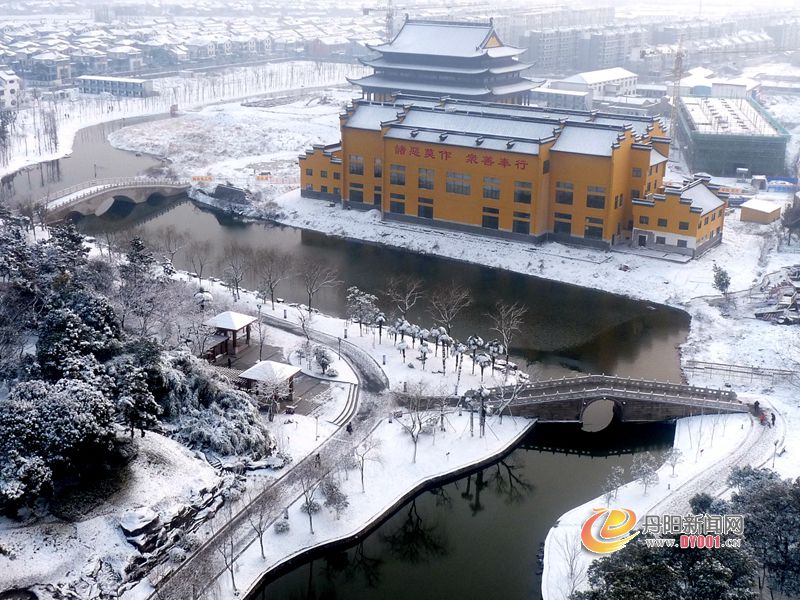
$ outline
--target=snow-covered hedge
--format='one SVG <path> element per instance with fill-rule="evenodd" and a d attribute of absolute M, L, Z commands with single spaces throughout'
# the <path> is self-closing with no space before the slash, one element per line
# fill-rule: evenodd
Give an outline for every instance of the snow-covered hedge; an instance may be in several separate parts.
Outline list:
<path fill-rule="evenodd" d="M 258 414 L 258 410 L 247 394 L 238 390 L 201 360 L 185 352 L 172 352 L 164 355 L 162 366 L 165 381 L 166 393 L 162 401 L 166 414 L 170 415 L 177 428 L 178 439 L 195 448 L 223 455 L 247 455 L 258 459 L 269 455 L 274 448 L 274 442 Z"/>

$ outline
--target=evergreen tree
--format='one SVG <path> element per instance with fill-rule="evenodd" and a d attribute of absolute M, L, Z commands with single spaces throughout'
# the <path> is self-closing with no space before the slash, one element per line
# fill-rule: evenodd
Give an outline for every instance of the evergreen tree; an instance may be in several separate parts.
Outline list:
<path fill-rule="evenodd" d="M 713 265 L 714 288 L 724 295 L 726 296 L 731 282 L 730 277 L 727 271 L 716 264 Z"/>
<path fill-rule="evenodd" d="M 155 261 L 154 256 L 142 239 L 138 237 L 133 237 L 130 242 L 128 251 L 126 252 L 127 264 L 122 265 L 121 270 L 123 276 L 131 282 L 136 282 L 152 275 L 151 271 Z"/>
<path fill-rule="evenodd" d="M 83 235 L 79 233 L 73 224 L 68 224 L 56 226 L 51 228 L 51 236 L 47 246 L 52 249 L 51 255 L 53 259 L 53 266 L 61 271 L 69 271 L 74 272 L 87 264 L 89 248 L 85 245 L 85 239 Z"/>
<path fill-rule="evenodd" d="M 146 375 L 143 369 L 126 363 L 120 370 L 121 377 L 118 383 L 119 394 L 117 404 L 123 420 L 129 428 L 132 438 L 137 427 L 140 431 L 143 438 L 146 430 L 158 424 L 158 416 L 162 410 L 147 386 Z"/>
<path fill-rule="evenodd" d="M 640 536 L 618 551 L 594 561 L 588 570 L 589 590 L 573 593 L 570 600 L 658 600 L 664 598 L 687 600 L 756 600 L 759 594 L 754 590 L 755 578 L 755 565 L 745 552 L 739 548 L 697 549 L 681 549 L 676 542 L 673 547 L 648 548 Z"/>

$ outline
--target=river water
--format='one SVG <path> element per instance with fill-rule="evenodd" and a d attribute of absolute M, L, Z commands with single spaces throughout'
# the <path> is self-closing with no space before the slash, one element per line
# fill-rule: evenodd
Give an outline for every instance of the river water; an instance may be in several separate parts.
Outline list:
<path fill-rule="evenodd" d="M 667 426 L 618 426 L 593 435 L 568 426 L 539 427 L 523 444 L 497 465 L 424 494 L 399 510 L 357 546 L 346 550 L 333 550 L 279 575 L 259 592 L 259 598 L 442 598 L 539 598 L 538 553 L 547 531 L 564 511 L 597 495 L 613 465 L 630 466 L 632 454 L 607 454 L 620 450 L 663 449 L 671 444 L 673 427 Z M 680 377 L 678 346 L 687 338 L 689 319 L 686 313 L 596 291 L 434 257 L 329 238 L 316 233 L 260 223 L 243 224 L 184 201 L 116 206 L 101 218 L 84 218 L 80 227 L 93 234 L 138 228 L 151 237 L 170 224 L 195 239 L 211 240 L 218 257 L 229 241 L 254 248 L 272 247 L 297 258 L 324 262 L 338 270 L 341 281 L 378 293 L 392 274 L 419 277 L 428 291 L 454 280 L 470 289 L 473 303 L 456 322 L 453 334 L 462 339 L 473 333 L 489 337 L 486 314 L 498 299 L 522 302 L 528 310 L 524 330 L 513 343 L 512 358 L 536 377 L 560 376 L 578 371 L 678 381 Z M 44 164 L 3 179 L 0 194 L 20 203 L 94 177 L 134 176 L 160 165 L 157 159 L 112 149 L 105 139 L 108 133 L 135 120 L 90 127 L 78 133 L 71 158 Z M 321 292 L 314 302 L 324 312 L 343 315 L 346 290 L 340 288 Z M 279 293 L 289 301 L 304 301 L 300 281 L 290 281 Z M 432 323 L 423 303 L 412 312 L 411 320 L 429 328 Z M 184 252 L 175 257 L 178 268 L 190 268 Z M 222 269 L 211 262 L 211 271 L 218 275 Z"/>
<path fill-rule="evenodd" d="M 377 599 L 406 600 L 431 599 L 441 600 L 490 599 L 519 600 L 540 598 L 541 579 L 540 550 L 550 526 L 567 510 L 593 498 L 614 466 L 631 467 L 632 454 L 607 455 L 611 452 L 647 449 L 658 453 L 673 443 L 674 427 L 668 425 L 622 426 L 596 434 L 582 433 L 577 427 L 552 425 L 537 428 L 505 459 L 476 473 L 423 494 L 405 505 L 361 541 L 349 547 L 327 551 L 292 568 L 273 574 L 251 598 L 255 600 L 324 599 L 370 600 Z M 582 455 L 550 451 L 553 447 L 586 453 Z M 291 527 L 308 527 L 306 522 L 293 522 Z M 268 530 L 266 543 L 274 533 Z M 333 518 L 322 514 L 318 518 Z"/>

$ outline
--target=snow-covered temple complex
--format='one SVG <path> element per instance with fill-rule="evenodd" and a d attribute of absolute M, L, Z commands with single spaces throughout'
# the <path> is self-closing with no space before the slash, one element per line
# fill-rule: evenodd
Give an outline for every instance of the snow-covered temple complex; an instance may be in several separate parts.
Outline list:
<path fill-rule="evenodd" d="M 374 69 L 373 74 L 350 82 L 360 86 L 364 99 L 384 101 L 399 93 L 510 103 L 528 104 L 530 91 L 535 84 L 520 74 L 531 65 L 520 62 L 517 57 L 526 49 L 503 45 L 491 22 L 447 22 L 406 19 L 402 28 L 390 43 L 368 47 L 380 54 L 360 61 Z"/>

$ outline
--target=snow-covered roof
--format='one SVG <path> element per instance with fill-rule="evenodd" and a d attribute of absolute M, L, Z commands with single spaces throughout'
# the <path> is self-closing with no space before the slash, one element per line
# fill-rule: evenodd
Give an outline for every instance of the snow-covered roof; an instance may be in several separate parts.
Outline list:
<path fill-rule="evenodd" d="M 680 102 L 689 118 L 692 129 L 703 134 L 770 136 L 783 135 L 756 107 L 745 98 L 683 97 Z"/>
<path fill-rule="evenodd" d="M 283 381 L 297 374 L 302 369 L 292 365 L 266 360 L 257 363 L 248 369 L 239 374 L 239 378 L 262 382 L 273 381 Z"/>
<path fill-rule="evenodd" d="M 691 208 L 700 210 L 701 216 L 723 206 L 725 202 L 719 198 L 700 180 L 691 184 L 681 191 L 681 199 L 686 199 L 691 200 Z"/>
<path fill-rule="evenodd" d="M 489 67 L 483 66 L 458 67 L 417 63 L 395 62 L 382 57 L 376 58 L 368 58 L 359 60 L 365 65 L 376 69 L 385 68 L 404 71 L 445 72 L 457 74 L 462 74 L 475 75 L 485 73 L 489 70 Z"/>
<path fill-rule="evenodd" d="M 769 214 L 781 210 L 780 204 L 771 201 L 758 198 L 752 198 L 741 205 L 742 208 L 746 208 L 760 212 L 767 213 Z"/>
<path fill-rule="evenodd" d="M 638 77 L 636 74 L 621 67 L 616 67 L 612 68 L 579 73 L 561 81 L 576 83 L 582 83 L 588 85 L 593 85 L 621 79 L 633 78 Z"/>
<path fill-rule="evenodd" d="M 374 130 L 380 130 L 382 122 L 392 121 L 396 119 L 398 114 L 403 110 L 401 106 L 386 104 L 374 105 L 376 104 L 359 104 L 354 112 L 347 120 L 345 126 L 350 128 Z"/>
<path fill-rule="evenodd" d="M 476 113 L 462 112 L 458 113 L 426 110 L 422 110 L 411 108 L 401 123 L 405 126 L 423 129 L 425 128 L 456 133 L 462 132 L 479 135 L 493 135 L 515 139 L 538 140 L 552 136 L 557 124 L 550 122 L 543 122 L 509 118 L 504 118 Z"/>
<path fill-rule="evenodd" d="M 555 151 L 597 156 L 612 156 L 612 146 L 617 143 L 621 132 L 613 129 L 601 129 L 573 126 L 565 126 L 551 150 Z"/>
<path fill-rule="evenodd" d="M 383 53 L 410 54 L 467 58 L 478 57 L 488 55 L 492 57 L 512 56 L 525 50 L 509 47 L 504 47 L 497 38 L 492 23 L 447 22 L 407 20 L 400 31 L 390 43 L 372 47 L 376 51 Z M 491 49 L 486 46 L 492 40 Z"/>
<path fill-rule="evenodd" d="M 485 87 L 476 87 L 456 86 L 444 84 L 429 84 L 412 80 L 387 77 L 380 75 L 370 75 L 360 79 L 348 80 L 357 85 L 365 87 L 375 87 L 399 92 L 406 91 L 404 92 L 434 93 L 438 96 L 452 95 L 481 97 L 490 94 L 490 90 Z"/>
<path fill-rule="evenodd" d="M 668 161 L 668 158 L 656 150 L 652 148 L 650 155 L 650 161 L 649 166 L 652 166 L 663 163 Z"/>
<path fill-rule="evenodd" d="M 257 321 L 256 317 L 232 311 L 225 311 L 204 322 L 204 325 L 224 330 L 233 331 L 237 331 Z"/>

